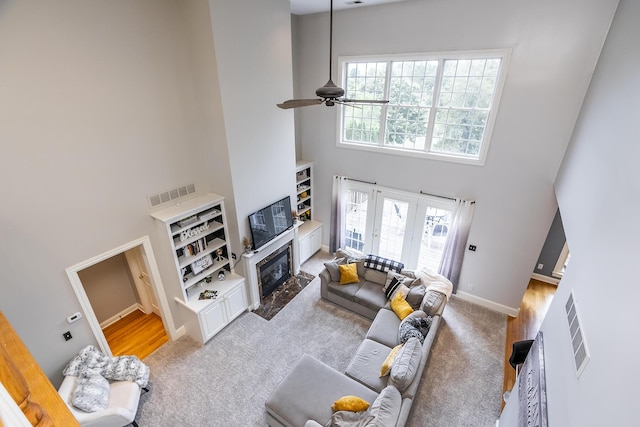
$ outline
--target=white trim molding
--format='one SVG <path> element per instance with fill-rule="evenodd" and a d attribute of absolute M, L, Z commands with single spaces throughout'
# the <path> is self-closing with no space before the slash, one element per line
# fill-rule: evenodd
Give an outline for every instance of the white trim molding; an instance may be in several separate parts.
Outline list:
<path fill-rule="evenodd" d="M 452 296 L 460 299 L 489 309 L 498 312 L 505 314 L 512 317 L 518 317 L 520 309 L 513 308 L 476 296 L 462 291 L 458 291 L 457 293 L 452 295 Z"/>
<path fill-rule="evenodd" d="M 540 281 L 551 284 L 556 286 L 560 283 L 560 279 L 553 277 L 551 277 L 537 273 L 532 273 L 531 278 Z"/>

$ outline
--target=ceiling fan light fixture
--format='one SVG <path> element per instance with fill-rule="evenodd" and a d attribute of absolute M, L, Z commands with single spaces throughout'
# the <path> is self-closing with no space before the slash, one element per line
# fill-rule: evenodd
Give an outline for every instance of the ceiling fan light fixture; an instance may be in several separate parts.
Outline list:
<path fill-rule="evenodd" d="M 320 104 L 324 103 L 327 106 L 334 106 L 336 103 L 345 105 L 362 104 L 385 104 L 389 101 L 381 100 L 367 100 L 347 99 L 343 98 L 345 92 L 343 88 L 337 86 L 332 80 L 332 66 L 333 14 L 333 0 L 330 0 L 330 27 L 329 36 L 330 40 L 329 53 L 329 79 L 325 85 L 316 90 L 316 95 L 321 99 L 292 99 L 276 105 L 282 109 L 286 109 L 302 107 Z M 356 0 L 351 3 L 355 4 L 364 3 L 360 0 Z"/>

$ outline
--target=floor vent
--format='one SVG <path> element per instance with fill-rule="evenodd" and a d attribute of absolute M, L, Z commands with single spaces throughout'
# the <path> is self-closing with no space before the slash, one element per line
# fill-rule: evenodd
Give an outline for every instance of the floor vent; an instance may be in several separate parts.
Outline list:
<path fill-rule="evenodd" d="M 193 193 L 195 193 L 195 184 L 190 184 L 178 187 L 159 193 L 149 196 L 148 199 L 149 204 L 152 208 L 172 201 L 184 197 Z"/>
<path fill-rule="evenodd" d="M 577 378 L 579 377 L 585 368 L 590 358 L 590 356 L 582 328 L 578 311 L 576 306 L 576 302 L 572 290 L 565 306 L 571 339 Z"/>

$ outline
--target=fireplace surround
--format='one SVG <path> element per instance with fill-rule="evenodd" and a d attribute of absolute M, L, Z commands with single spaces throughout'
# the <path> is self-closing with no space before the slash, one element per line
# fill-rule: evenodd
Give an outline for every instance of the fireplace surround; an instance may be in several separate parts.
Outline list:
<path fill-rule="evenodd" d="M 283 248 L 290 247 L 290 275 L 298 275 L 300 266 L 299 258 L 298 231 L 296 225 L 292 229 L 288 230 L 259 249 L 242 255 L 242 259 L 243 273 L 246 278 L 251 301 L 250 304 L 253 310 L 257 309 L 260 305 L 262 298 L 262 291 L 260 287 L 260 282 L 257 265 L 274 253 L 277 252 Z"/>

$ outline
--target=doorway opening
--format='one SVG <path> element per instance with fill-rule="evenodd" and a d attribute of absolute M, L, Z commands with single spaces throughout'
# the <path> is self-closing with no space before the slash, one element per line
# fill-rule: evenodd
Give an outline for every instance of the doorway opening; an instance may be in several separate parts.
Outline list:
<path fill-rule="evenodd" d="M 101 351 L 110 356 L 127 354 L 137 356 L 142 359 L 166 342 L 177 338 L 177 335 L 149 238 L 145 236 L 136 240 L 68 268 L 66 272 Z"/>

